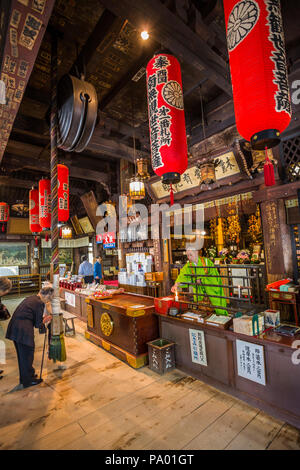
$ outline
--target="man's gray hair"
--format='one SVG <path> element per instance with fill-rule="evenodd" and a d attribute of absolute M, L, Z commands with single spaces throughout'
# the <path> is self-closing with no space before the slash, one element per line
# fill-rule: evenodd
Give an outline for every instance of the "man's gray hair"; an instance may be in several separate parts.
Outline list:
<path fill-rule="evenodd" d="M 53 295 L 54 293 L 54 289 L 51 287 L 43 287 L 40 291 L 40 293 L 43 297 L 47 297 Z"/>

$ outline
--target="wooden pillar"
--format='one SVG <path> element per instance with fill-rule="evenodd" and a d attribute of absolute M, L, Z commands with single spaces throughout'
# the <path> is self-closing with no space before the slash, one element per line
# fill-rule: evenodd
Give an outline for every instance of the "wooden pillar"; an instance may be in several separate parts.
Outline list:
<path fill-rule="evenodd" d="M 39 253 L 39 246 L 37 246 L 35 245 L 35 241 L 33 238 L 30 242 L 30 250 L 31 270 L 31 274 L 39 274 L 40 272 Z"/>
<path fill-rule="evenodd" d="M 260 205 L 262 221 L 266 267 L 268 283 L 275 282 L 275 281 L 292 275 L 292 259 L 290 235 L 285 220 L 285 212 L 284 201 L 276 199 L 262 202 Z"/>

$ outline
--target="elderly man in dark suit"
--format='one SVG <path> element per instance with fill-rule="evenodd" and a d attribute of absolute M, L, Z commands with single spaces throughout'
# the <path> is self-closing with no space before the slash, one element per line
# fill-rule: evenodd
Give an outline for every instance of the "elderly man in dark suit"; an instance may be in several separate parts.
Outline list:
<path fill-rule="evenodd" d="M 8 325 L 6 338 L 13 341 L 16 349 L 18 360 L 20 379 L 20 383 L 25 388 L 39 384 L 43 380 L 37 378 L 33 366 L 35 344 L 34 341 L 34 328 L 41 328 L 43 324 L 48 323 L 52 319 L 50 308 L 47 308 L 47 304 L 53 299 L 54 291 L 52 287 L 43 287 L 37 295 L 31 296 L 22 301 L 15 311 Z M 45 305 L 48 313 L 43 317 Z"/>

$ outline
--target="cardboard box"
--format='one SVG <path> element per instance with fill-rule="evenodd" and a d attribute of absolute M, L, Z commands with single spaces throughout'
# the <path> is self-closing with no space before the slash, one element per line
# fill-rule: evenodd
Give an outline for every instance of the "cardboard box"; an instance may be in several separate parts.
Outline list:
<path fill-rule="evenodd" d="M 244 315 L 233 319 L 233 331 L 238 333 L 251 336 L 255 336 L 260 334 L 265 330 L 264 323 L 264 315 L 256 315 L 250 316 Z"/>

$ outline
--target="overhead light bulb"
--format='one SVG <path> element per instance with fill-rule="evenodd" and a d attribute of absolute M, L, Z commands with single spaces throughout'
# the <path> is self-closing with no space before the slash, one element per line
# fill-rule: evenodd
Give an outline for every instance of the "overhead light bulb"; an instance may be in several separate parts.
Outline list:
<path fill-rule="evenodd" d="M 148 40 L 149 38 L 149 34 L 148 32 L 144 30 L 144 31 L 141 32 L 141 38 L 144 40 Z"/>

